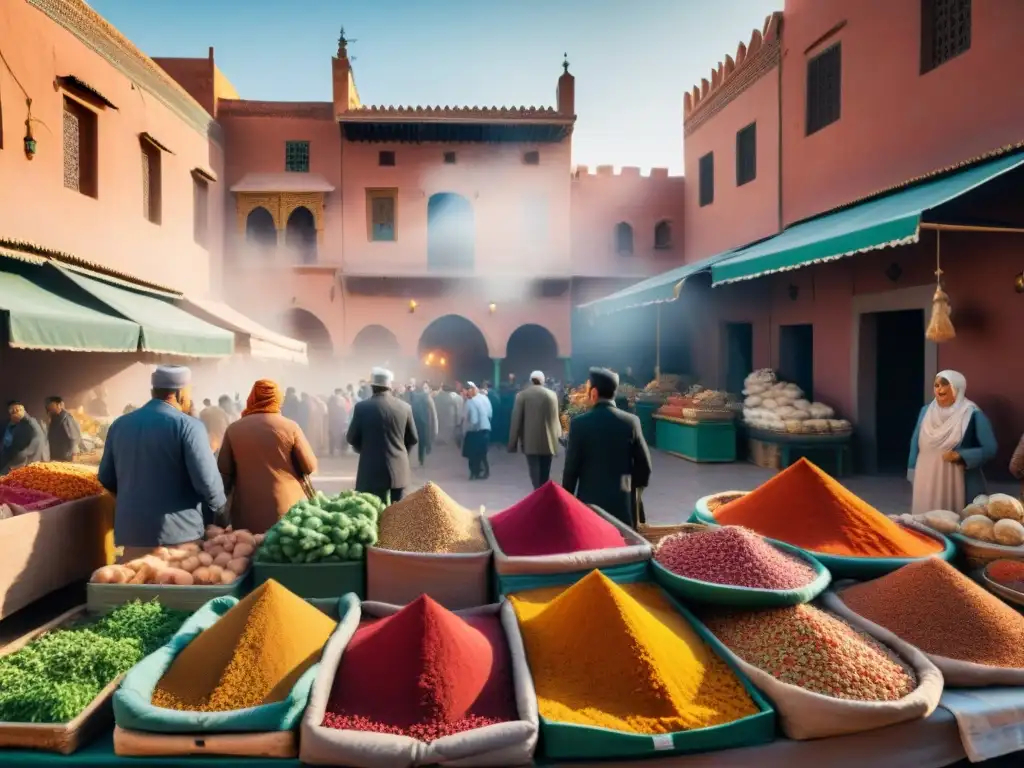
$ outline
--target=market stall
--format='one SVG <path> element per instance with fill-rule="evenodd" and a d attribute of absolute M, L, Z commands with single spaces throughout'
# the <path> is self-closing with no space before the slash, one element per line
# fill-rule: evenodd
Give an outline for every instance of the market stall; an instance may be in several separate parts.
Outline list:
<path fill-rule="evenodd" d="M 709 390 L 696 386 L 683 395 L 670 395 L 653 415 L 656 426 L 656 441 L 659 448 L 667 453 L 699 463 L 721 462 L 728 463 L 736 460 L 736 412 L 734 404 L 726 393 Z"/>

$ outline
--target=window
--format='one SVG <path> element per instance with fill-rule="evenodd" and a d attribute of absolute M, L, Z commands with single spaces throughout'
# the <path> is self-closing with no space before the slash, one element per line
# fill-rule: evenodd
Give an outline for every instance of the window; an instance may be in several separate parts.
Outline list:
<path fill-rule="evenodd" d="M 368 240 L 375 242 L 392 242 L 396 240 L 396 225 L 397 189 L 368 189 L 366 194 L 368 218 Z"/>
<path fill-rule="evenodd" d="M 378 166 L 391 167 L 396 165 L 396 153 L 393 151 L 380 151 L 378 157 Z"/>
<path fill-rule="evenodd" d="M 698 171 L 699 179 L 699 206 L 702 207 L 712 204 L 714 200 L 714 161 L 713 152 L 709 152 L 700 158 Z"/>
<path fill-rule="evenodd" d="M 620 255 L 632 255 L 634 251 L 633 229 L 631 225 L 625 222 L 621 222 L 616 225 L 615 232 L 616 253 Z"/>
<path fill-rule="evenodd" d="M 736 186 L 741 186 L 756 179 L 756 123 L 752 123 L 736 133 Z"/>
<path fill-rule="evenodd" d="M 808 62 L 807 81 L 806 135 L 811 135 L 840 119 L 841 113 L 841 45 L 837 43 L 816 56 Z"/>
<path fill-rule="evenodd" d="M 63 108 L 63 171 L 65 187 L 91 197 L 97 197 L 97 117 L 95 113 L 71 98 L 65 97 Z"/>
<path fill-rule="evenodd" d="M 196 174 L 193 174 L 193 239 L 196 244 L 207 247 L 209 203 L 209 185 L 207 181 Z"/>
<path fill-rule="evenodd" d="M 161 163 L 160 150 L 145 139 L 140 139 L 142 182 L 142 201 L 143 213 L 146 219 L 155 224 L 161 224 Z"/>
<path fill-rule="evenodd" d="M 970 49 L 971 41 L 972 0 L 921 0 L 921 74 L 926 73 Z"/>
<path fill-rule="evenodd" d="M 310 156 L 310 142 L 306 141 L 285 141 L 285 170 L 288 172 L 309 172 Z"/>
<path fill-rule="evenodd" d="M 539 151 L 528 151 L 523 154 L 523 163 L 527 165 L 540 165 L 540 155 Z"/>
<path fill-rule="evenodd" d="M 664 220 L 657 223 L 654 229 L 654 245 L 655 249 L 668 249 L 672 248 L 672 239 L 671 222 Z"/>
<path fill-rule="evenodd" d="M 457 157 L 455 152 L 450 151 L 448 152 L 444 152 L 444 164 L 456 164 Z"/>

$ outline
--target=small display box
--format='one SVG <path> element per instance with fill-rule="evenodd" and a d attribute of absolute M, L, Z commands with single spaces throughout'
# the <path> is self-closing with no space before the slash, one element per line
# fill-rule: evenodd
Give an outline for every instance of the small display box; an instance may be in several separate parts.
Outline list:
<path fill-rule="evenodd" d="M 733 420 L 698 421 L 664 416 L 655 414 L 653 417 L 656 424 L 656 443 L 659 449 L 676 456 L 698 463 L 727 463 L 736 461 L 737 456 L 736 443 L 736 424 Z"/>

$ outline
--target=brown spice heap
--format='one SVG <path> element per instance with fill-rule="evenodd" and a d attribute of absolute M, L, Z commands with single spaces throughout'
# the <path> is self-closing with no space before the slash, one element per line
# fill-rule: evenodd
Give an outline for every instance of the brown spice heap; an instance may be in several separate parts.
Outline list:
<path fill-rule="evenodd" d="M 860 701 L 896 701 L 911 693 L 916 688 L 916 680 L 911 668 L 888 649 L 873 638 L 854 629 L 840 618 L 809 605 L 754 611 L 714 612 L 702 618 L 712 633 L 743 660 L 782 681 L 833 698 Z"/>
<path fill-rule="evenodd" d="M 707 501 L 706 505 L 709 512 L 713 513 L 719 508 L 731 502 L 741 498 L 746 494 L 740 493 L 722 493 L 714 496 Z"/>
<path fill-rule="evenodd" d="M 484 552 L 489 548 L 483 535 L 479 516 L 458 504 L 434 483 L 428 482 L 421 488 L 384 510 L 380 517 L 377 547 L 390 550 L 417 553 L 442 553 L 447 554 Z"/>
<path fill-rule="evenodd" d="M 201 633 L 179 653 L 159 682 L 152 698 L 153 705 L 178 710 L 212 712 L 231 711 L 285 700 L 300 676 L 316 662 L 336 623 L 320 611 L 273 580 L 269 580 L 225 613 L 217 622 Z"/>
<path fill-rule="evenodd" d="M 1024 616 L 937 557 L 907 565 L 886 576 L 845 589 L 839 596 L 849 608 L 861 616 L 888 629 L 902 639 L 929 654 L 993 667 L 1024 668 Z"/>

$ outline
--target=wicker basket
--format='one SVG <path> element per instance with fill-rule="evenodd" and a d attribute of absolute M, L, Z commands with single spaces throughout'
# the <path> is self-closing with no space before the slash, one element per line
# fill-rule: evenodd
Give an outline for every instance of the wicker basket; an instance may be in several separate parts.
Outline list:
<path fill-rule="evenodd" d="M 652 525 L 645 523 L 640 523 L 637 527 L 637 531 L 639 535 L 648 541 L 651 545 L 656 547 L 664 538 L 679 533 L 694 533 L 709 529 L 710 526 L 700 523 L 686 523 L 666 525 Z"/>
<path fill-rule="evenodd" d="M 954 541 L 966 567 L 971 570 L 982 569 L 994 561 L 1002 559 L 1024 561 L 1024 545 L 1015 547 L 979 541 L 954 532 L 948 536 Z"/>

